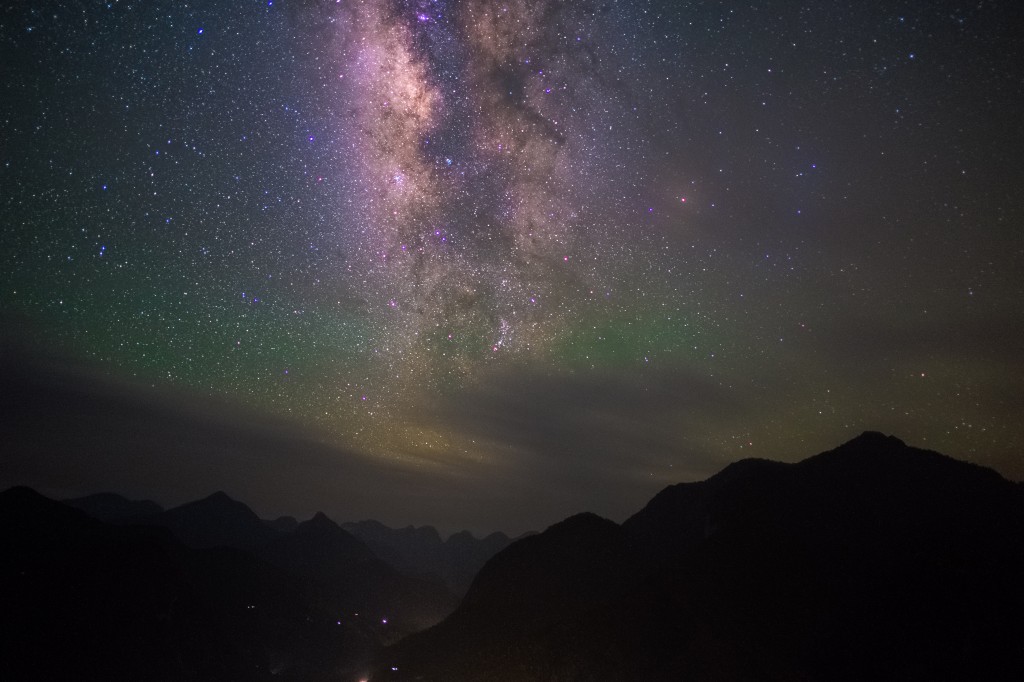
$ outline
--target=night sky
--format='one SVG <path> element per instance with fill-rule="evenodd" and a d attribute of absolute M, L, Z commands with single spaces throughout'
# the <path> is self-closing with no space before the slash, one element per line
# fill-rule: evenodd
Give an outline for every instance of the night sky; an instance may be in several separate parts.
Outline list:
<path fill-rule="evenodd" d="M 325 511 L 335 519 L 520 532 L 587 509 L 620 521 L 668 483 L 705 478 L 740 457 L 798 460 L 872 429 L 1024 479 L 1024 198 L 1023 3 L 1006 2 L 696 2 L 492 0 L 277 0 L 89 2 L 4 2 L 0 12 L 0 321 L 4 329 L 4 485 L 27 484 L 60 497 L 108 489 L 173 505 L 223 489 L 267 516 Z"/>

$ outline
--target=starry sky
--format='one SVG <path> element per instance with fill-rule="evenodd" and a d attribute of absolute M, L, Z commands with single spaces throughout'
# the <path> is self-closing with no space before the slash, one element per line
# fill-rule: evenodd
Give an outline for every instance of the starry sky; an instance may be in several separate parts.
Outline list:
<path fill-rule="evenodd" d="M 267 516 L 325 511 L 337 519 L 521 532 L 587 509 L 620 521 L 669 483 L 705 478 L 740 457 L 800 460 L 872 428 L 1023 479 L 1024 169 L 1022 6 L 1019 2 L 782 1 L 326 0 L 93 1 L 3 3 L 0 18 L 0 314 L 3 336 L 5 485 L 23 483 L 62 496 L 109 489 L 174 505 L 222 488 Z"/>

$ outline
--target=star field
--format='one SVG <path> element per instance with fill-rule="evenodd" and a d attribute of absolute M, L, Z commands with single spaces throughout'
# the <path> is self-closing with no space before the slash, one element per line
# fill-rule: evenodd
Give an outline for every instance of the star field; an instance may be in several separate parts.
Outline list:
<path fill-rule="evenodd" d="M 540 0 L 291 0 L 191 3 L 23 3 L 0 12 L 1 319 L 27 345 L 46 347 L 124 380 L 216 398 L 295 424 L 317 441 L 384 465 L 432 475 L 456 485 L 525 495 L 522 510 L 497 502 L 487 518 L 511 528 L 586 508 L 615 517 L 667 483 L 708 475 L 740 456 L 799 458 L 870 427 L 1021 477 L 1021 302 L 1022 56 L 1017 3 L 786 2 L 559 2 Z"/>

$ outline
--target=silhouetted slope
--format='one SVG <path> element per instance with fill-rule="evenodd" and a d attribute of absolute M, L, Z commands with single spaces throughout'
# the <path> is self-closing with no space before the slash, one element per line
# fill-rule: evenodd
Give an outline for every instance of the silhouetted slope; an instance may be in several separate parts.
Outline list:
<path fill-rule="evenodd" d="M 351 620 L 372 631 L 382 640 L 391 641 L 434 624 L 451 612 L 455 605 L 455 599 L 444 587 L 440 580 L 403 575 L 375 556 L 367 546 L 320 512 L 313 519 L 299 524 L 293 532 L 277 536 L 259 549 L 258 554 L 267 561 L 317 585 L 321 602 L 330 607 L 339 620 Z"/>
<path fill-rule="evenodd" d="M 443 623 L 382 653 L 380 679 L 537 680 L 704 679 L 709 680 L 1024 679 L 1024 496 L 1020 487 L 983 468 L 903 445 L 898 439 L 867 433 L 834 450 L 792 465 L 758 460 L 738 461 L 707 481 L 669 486 L 620 528 L 609 522 L 571 520 L 509 547 L 486 564 L 459 609 Z"/>
<path fill-rule="evenodd" d="M 207 497 L 140 520 L 146 524 L 162 526 L 169 529 L 186 545 L 193 548 L 230 547 L 241 549 L 253 549 L 277 535 L 276 531 L 265 523 L 246 504 L 233 500 L 223 492 L 217 492 Z"/>
<path fill-rule="evenodd" d="M 411 526 L 393 529 L 375 520 L 341 523 L 343 528 L 365 543 L 377 556 L 398 570 L 409 573 L 431 573 L 440 577 L 443 569 L 443 560 L 441 554 L 442 540 L 436 529 L 430 526 L 417 527 Z"/>
<path fill-rule="evenodd" d="M 374 557 L 366 547 L 322 515 L 264 543 L 265 559 L 250 551 L 221 546 L 205 549 L 186 548 L 168 528 L 140 525 L 109 525 L 22 487 L 0 493 L 0 633 L 0 679 L 153 680 L 303 680 L 349 679 L 382 644 L 437 621 L 453 608 L 453 599 L 439 583 L 403 577 Z M 185 506 L 191 524 L 200 519 L 242 518 L 251 527 L 248 509 L 219 495 L 201 505 Z M 366 611 L 361 619 L 354 616 L 355 605 Z"/>
<path fill-rule="evenodd" d="M 4 632 L 0 657 L 0 679 L 156 680 L 269 679 L 279 660 L 295 654 L 310 628 L 298 585 L 278 570 L 255 561 L 251 556 L 230 550 L 194 551 L 184 547 L 165 528 L 111 526 L 90 518 L 81 512 L 21 487 L 0 494 L 0 631 Z M 338 645 L 323 652 L 330 662 L 320 673 L 346 662 Z"/>
<path fill-rule="evenodd" d="M 473 578 L 488 559 L 512 542 L 504 533 L 497 532 L 479 540 L 467 531 L 456 533 L 443 542 L 436 528 L 428 526 L 393 529 L 373 520 L 341 524 L 344 528 L 360 539 L 380 558 L 401 572 L 409 574 L 430 574 L 440 577 L 452 592 L 458 595 L 464 595 Z"/>
<path fill-rule="evenodd" d="M 463 531 L 450 536 L 445 542 L 443 548 L 444 567 L 442 575 L 448 584 L 460 594 L 465 594 L 473 580 L 489 559 L 513 542 L 508 536 L 500 532 L 496 532 L 478 540 L 467 531 Z"/>
<path fill-rule="evenodd" d="M 638 676 L 644 672 L 639 660 L 625 660 L 643 649 L 643 636 L 659 637 L 645 622 L 636 622 L 636 613 L 652 614 L 658 605 L 644 602 L 637 592 L 641 570 L 632 544 L 617 524 L 592 514 L 580 514 L 549 528 L 545 532 L 513 543 L 485 565 L 458 610 L 441 625 L 411 638 L 388 650 L 381 660 L 383 666 L 380 679 L 471 679 L 510 680 L 549 679 L 591 679 L 608 669 L 631 668 Z M 616 621 L 639 625 L 643 629 L 626 629 L 624 642 L 621 630 L 597 625 Z"/>
<path fill-rule="evenodd" d="M 124 523 L 160 513 L 164 511 L 160 505 L 150 500 L 130 500 L 120 495 L 112 493 L 99 493 L 79 498 L 63 500 L 64 504 L 79 509 L 95 519 L 109 523 Z"/>
<path fill-rule="evenodd" d="M 297 528 L 298 522 L 293 516 L 282 516 L 272 520 L 264 519 L 263 523 L 278 533 L 285 533 L 293 531 Z"/>

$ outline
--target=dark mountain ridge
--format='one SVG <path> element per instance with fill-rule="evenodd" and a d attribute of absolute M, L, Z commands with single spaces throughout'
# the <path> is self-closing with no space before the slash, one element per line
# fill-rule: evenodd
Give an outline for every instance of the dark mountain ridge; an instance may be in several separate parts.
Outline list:
<path fill-rule="evenodd" d="M 167 529 L 149 526 L 111 526 L 22 487 L 0 493 L 0 553 L 3 638 L 0 675 L 4 679 L 145 679 L 154 680 L 209 679 L 224 675 L 252 681 L 267 676 L 273 660 L 267 652 L 287 648 L 288 632 L 302 627 L 305 619 L 298 586 L 270 567 L 216 551 L 197 552 L 184 547 Z M 277 612 L 275 624 L 263 622 L 245 607 L 256 602 Z M 337 648 L 327 656 L 337 658 Z"/>
<path fill-rule="evenodd" d="M 203 499 L 181 505 L 155 515 L 136 520 L 141 523 L 169 528 L 186 545 L 193 548 L 231 547 L 239 549 L 251 550 L 269 541 L 277 535 L 276 531 L 265 523 L 244 503 L 234 500 L 221 490 Z"/>
<path fill-rule="evenodd" d="M 839 447 L 794 464 L 757 460 L 739 460 L 705 481 L 668 486 L 623 524 L 582 513 L 515 543 L 499 533 L 480 540 L 461 532 L 443 542 L 432 527 L 391 529 L 371 521 L 352 525 L 372 534 L 418 574 L 410 577 L 322 513 L 303 523 L 262 521 L 247 507 L 222 493 L 166 511 L 136 517 L 137 503 L 112 495 L 70 501 L 115 523 L 107 523 L 21 487 L 0 494 L 0 624 L 9 635 L 0 646 L 0 676 L 4 679 L 362 679 L 368 659 L 385 644 L 372 679 L 533 680 L 694 680 L 1023 679 L 1024 670 L 1024 486 L 1006 481 L 994 472 L 869 432 Z M 453 598 L 424 565 L 457 550 L 472 558 L 492 552 L 459 607 L 436 627 L 405 637 L 438 621 L 453 608 Z"/>
<path fill-rule="evenodd" d="M 150 500 L 134 501 L 114 493 L 99 493 L 79 498 L 63 500 L 65 504 L 84 511 L 91 517 L 108 523 L 156 525 L 168 528 L 185 544 L 194 548 L 231 547 L 252 550 L 262 546 L 280 535 L 295 531 L 300 523 L 292 516 L 283 516 L 273 520 L 261 519 L 245 505 L 219 490 L 208 497 L 166 510 Z M 488 559 L 513 541 L 504 533 L 495 532 L 479 540 L 467 531 L 459 531 L 443 541 L 437 530 L 431 526 L 391 528 L 375 520 L 341 523 L 342 528 L 365 544 L 378 557 L 401 574 L 438 577 L 454 595 L 463 596 L 475 575 Z"/>
<path fill-rule="evenodd" d="M 83 511 L 93 518 L 109 523 L 124 523 L 161 513 L 165 510 L 158 503 L 148 500 L 130 500 L 120 495 L 113 493 L 98 493 L 78 498 L 62 500 L 64 504 Z"/>
<path fill-rule="evenodd" d="M 482 539 L 477 539 L 467 531 L 459 531 L 443 541 L 435 528 L 428 526 L 392 529 L 376 521 L 368 520 L 341 525 L 369 546 L 375 554 L 398 570 L 412 574 L 429 574 L 437 576 L 457 595 L 464 595 L 473 578 L 488 559 L 513 541 L 502 532 L 494 532 Z"/>
<path fill-rule="evenodd" d="M 696 680 L 1024 679 L 1024 500 L 1022 488 L 987 469 L 903 444 L 899 439 L 869 432 L 835 449 L 791 465 L 755 459 L 736 462 L 705 481 L 669 486 L 621 526 L 590 516 L 576 516 L 498 553 L 481 571 L 459 608 L 438 626 L 404 640 L 381 654 L 377 679 L 536 680 Z"/>
<path fill-rule="evenodd" d="M 437 622 L 454 607 L 454 598 L 438 582 L 403 576 L 376 558 L 366 546 L 321 514 L 285 534 L 268 529 L 247 506 L 220 493 L 176 509 L 143 518 L 141 524 L 106 524 L 75 508 L 48 499 L 27 488 L 13 488 L 0 494 L 0 624 L 8 635 L 0 645 L 0 679 L 325 680 L 358 669 L 375 650 L 407 633 Z"/>
<path fill-rule="evenodd" d="M 310 520 L 299 524 L 293 532 L 280 535 L 257 550 L 258 556 L 302 578 L 320 585 L 319 600 L 342 619 L 357 619 L 384 641 L 395 641 L 400 637 L 434 624 L 456 607 L 456 599 L 437 578 L 408 575 L 401 573 L 380 559 L 364 544 L 322 513 L 318 513 Z"/>
<path fill-rule="evenodd" d="M 234 500 L 221 490 L 204 498 L 165 511 L 153 501 L 133 501 L 114 493 L 101 493 L 62 501 L 96 519 L 109 523 L 154 525 L 169 528 L 180 541 L 192 548 L 232 547 L 237 549 L 254 550 L 274 541 L 279 535 L 294 532 L 300 524 L 294 517 L 283 516 L 273 520 L 261 519 L 243 503 Z M 454 595 L 462 597 L 475 575 L 488 559 L 512 542 L 504 533 L 495 532 L 479 540 L 467 531 L 460 531 L 443 541 L 435 528 L 428 526 L 393 529 L 373 520 L 341 524 L 341 528 L 357 538 L 375 555 L 400 574 L 440 579 Z"/>

